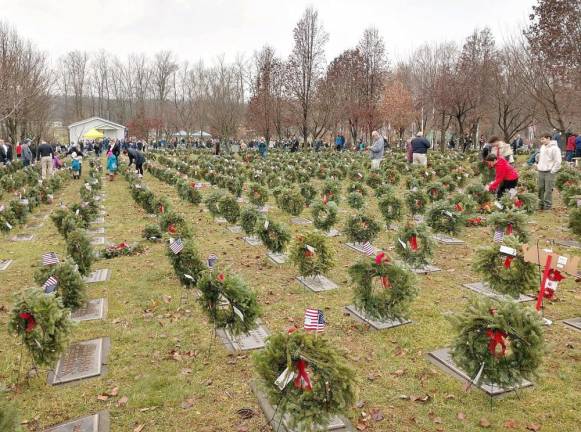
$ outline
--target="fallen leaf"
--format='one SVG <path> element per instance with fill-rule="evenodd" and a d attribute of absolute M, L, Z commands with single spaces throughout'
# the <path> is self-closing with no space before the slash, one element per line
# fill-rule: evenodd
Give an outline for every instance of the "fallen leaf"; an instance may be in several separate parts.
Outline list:
<path fill-rule="evenodd" d="M 518 422 L 512 419 L 509 419 L 505 421 L 504 426 L 507 429 L 517 429 L 518 427 Z"/>
<path fill-rule="evenodd" d="M 194 399 L 187 399 L 181 403 L 181 408 L 184 409 L 189 409 L 193 407 L 194 403 Z"/>
<path fill-rule="evenodd" d="M 459 412 L 457 415 L 457 419 L 462 421 L 466 418 L 464 413 L 463 412 Z"/>
<path fill-rule="evenodd" d="M 392 375 L 397 376 L 402 376 L 405 372 L 405 370 L 401 369 L 399 369 L 392 373 Z"/>
<path fill-rule="evenodd" d="M 421 396 L 416 396 L 414 395 L 410 396 L 410 400 L 416 402 L 424 403 L 429 401 L 431 398 L 431 396 L 426 394 L 427 395 Z"/>
<path fill-rule="evenodd" d="M 97 396 L 97 400 L 102 401 L 107 401 L 109 398 L 110 397 L 106 394 L 100 394 Z"/>
<path fill-rule="evenodd" d="M 367 429 L 368 427 L 368 425 L 362 422 L 358 422 L 356 426 L 356 429 L 359 431 L 363 431 Z"/>
<path fill-rule="evenodd" d="M 122 407 L 126 406 L 128 401 L 128 397 L 127 396 L 123 396 L 117 401 L 117 405 L 118 407 Z"/>
<path fill-rule="evenodd" d="M 143 424 L 141 424 L 137 426 L 133 429 L 133 432 L 140 432 L 144 429 L 145 425 Z"/>
<path fill-rule="evenodd" d="M 378 422 L 384 419 L 384 416 L 380 409 L 375 408 L 371 410 L 371 418 L 376 422 Z"/>
<path fill-rule="evenodd" d="M 483 428 L 488 428 L 492 425 L 491 424 L 486 418 L 481 418 L 479 422 L 479 426 Z"/>
<path fill-rule="evenodd" d="M 441 418 L 439 417 L 435 417 L 433 420 L 434 423 L 437 424 L 442 424 L 443 422 Z"/>
<path fill-rule="evenodd" d="M 114 397 L 118 395 L 119 388 L 117 387 L 113 387 L 108 393 L 109 396 Z"/>
<path fill-rule="evenodd" d="M 255 412 L 250 408 L 242 408 L 238 410 L 237 413 L 242 419 L 248 419 L 252 418 L 255 414 Z"/>
<path fill-rule="evenodd" d="M 530 431 L 536 432 L 540 430 L 541 429 L 541 425 L 533 423 L 530 423 L 530 424 L 526 426 L 526 429 Z"/>
<path fill-rule="evenodd" d="M 362 400 L 358 400 L 360 401 L 357 401 L 355 407 L 356 405 L 356 408 L 360 409 L 364 407 L 365 403 L 366 402 Z"/>

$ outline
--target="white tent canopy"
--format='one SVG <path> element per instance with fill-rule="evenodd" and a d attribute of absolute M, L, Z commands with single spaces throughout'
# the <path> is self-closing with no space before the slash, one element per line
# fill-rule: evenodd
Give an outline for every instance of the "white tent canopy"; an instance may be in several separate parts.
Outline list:
<path fill-rule="evenodd" d="M 205 138 L 210 138 L 213 136 L 207 132 L 203 131 L 199 131 L 189 132 L 189 133 L 183 130 L 180 131 L 175 133 L 171 136 L 178 137 L 185 137 L 200 138 L 204 139 Z"/>
<path fill-rule="evenodd" d="M 83 135 L 92 129 L 102 132 L 105 137 L 112 139 L 124 139 L 126 127 L 124 126 L 113 122 L 109 120 L 98 117 L 93 117 L 68 125 L 69 133 L 69 138 L 71 143 L 75 143 L 83 139 Z"/>

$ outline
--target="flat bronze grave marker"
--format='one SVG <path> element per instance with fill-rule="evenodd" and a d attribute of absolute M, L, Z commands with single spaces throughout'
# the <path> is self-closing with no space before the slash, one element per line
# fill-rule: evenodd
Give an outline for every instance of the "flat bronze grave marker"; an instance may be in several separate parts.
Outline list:
<path fill-rule="evenodd" d="M 111 270 L 109 269 L 101 269 L 94 271 L 88 276 L 84 278 L 84 282 L 87 283 L 94 283 L 108 281 L 110 278 L 111 274 Z"/>
<path fill-rule="evenodd" d="M 227 220 L 225 218 L 221 217 L 217 217 L 215 220 L 216 223 L 221 224 L 226 224 L 227 222 Z"/>
<path fill-rule="evenodd" d="M 462 240 L 443 234 L 435 234 L 433 237 L 435 240 L 441 243 L 451 245 L 456 245 L 462 244 L 466 243 Z"/>
<path fill-rule="evenodd" d="M 301 284 L 310 290 L 314 292 L 323 292 L 332 290 L 337 289 L 338 285 L 329 279 L 322 275 L 316 276 L 310 276 L 308 277 L 298 276 L 297 279 Z"/>
<path fill-rule="evenodd" d="M 7 259 L 4 259 L 0 260 L 0 271 L 4 271 L 10 266 L 13 261 L 14 260 Z"/>
<path fill-rule="evenodd" d="M 431 265 L 424 265 L 426 266 L 411 269 L 413 273 L 420 274 L 427 274 L 442 271 L 439 267 Z"/>
<path fill-rule="evenodd" d="M 457 366 L 451 357 L 449 348 L 443 348 L 427 354 L 428 360 L 450 375 L 466 383 L 470 382 L 473 379 L 467 375 L 464 371 Z M 488 395 L 495 398 L 499 398 L 517 390 L 523 389 L 535 385 L 531 382 L 524 379 L 521 384 L 513 387 L 505 388 L 491 384 L 479 383 L 478 387 Z"/>
<path fill-rule="evenodd" d="M 97 237 L 93 237 L 92 241 L 91 239 L 91 244 L 94 245 L 104 245 L 105 243 L 105 238 L 101 236 L 95 236 Z"/>
<path fill-rule="evenodd" d="M 355 319 L 361 322 L 370 326 L 374 330 L 385 330 L 391 328 L 397 327 L 403 325 L 412 323 L 412 320 L 394 320 L 382 321 L 368 317 L 365 312 L 359 309 L 354 305 L 349 305 L 345 307 L 346 312 Z"/>
<path fill-rule="evenodd" d="M 231 233 L 240 233 L 242 232 L 242 228 L 240 226 L 236 225 L 232 226 L 229 226 L 228 229 Z"/>
<path fill-rule="evenodd" d="M 91 229 L 89 231 L 90 234 L 104 234 L 105 232 L 105 228 L 103 227 L 99 227 Z"/>
<path fill-rule="evenodd" d="M 258 246 L 262 244 L 262 242 L 259 238 L 255 237 L 243 237 L 244 241 L 247 243 L 251 246 Z"/>
<path fill-rule="evenodd" d="M 26 241 L 30 241 L 34 239 L 34 235 L 33 234 L 25 233 L 21 233 L 23 234 L 18 234 L 14 236 L 13 236 L 11 240 L 17 242 Z"/>
<path fill-rule="evenodd" d="M 267 254 L 268 258 L 272 261 L 277 264 L 283 264 L 287 262 L 288 258 L 287 254 L 281 253 L 268 252 Z"/>
<path fill-rule="evenodd" d="M 496 300 L 503 301 L 515 301 L 520 303 L 523 302 L 533 301 L 535 299 L 533 297 L 521 294 L 517 299 L 513 298 L 510 296 L 501 294 L 493 290 L 489 287 L 487 283 L 479 282 L 473 283 L 463 284 L 464 287 L 469 289 L 479 294 Z"/>
<path fill-rule="evenodd" d="M 576 249 L 581 249 L 581 242 L 580 242 L 573 240 L 555 240 L 554 243 L 558 245 L 559 245 Z"/>
<path fill-rule="evenodd" d="M 581 317 L 576 317 L 578 318 L 573 318 L 565 320 L 562 322 L 569 326 L 579 331 L 581 331 Z"/>
<path fill-rule="evenodd" d="M 260 324 L 256 329 L 252 330 L 246 334 L 243 334 L 236 336 L 231 335 L 226 329 L 217 329 L 217 334 L 225 345 L 228 351 L 232 353 L 242 351 L 249 351 L 263 348 L 265 345 L 265 341 L 269 334 L 265 327 Z"/>
<path fill-rule="evenodd" d="M 93 225 L 102 224 L 106 222 L 102 216 L 97 218 L 89 224 Z"/>
<path fill-rule="evenodd" d="M 291 219 L 291 221 L 292 223 L 298 225 L 308 225 L 312 224 L 312 221 L 308 219 L 300 217 L 295 217 Z"/>
<path fill-rule="evenodd" d="M 331 229 L 325 233 L 326 237 L 333 238 L 331 237 L 336 237 L 340 235 L 340 232 L 336 229 Z"/>
<path fill-rule="evenodd" d="M 282 416 L 280 412 L 269 401 L 264 393 L 256 382 L 251 382 L 250 385 L 252 390 L 257 398 L 262 411 L 272 430 L 278 432 L 297 432 L 297 430 L 289 427 L 288 424 L 289 419 L 288 415 Z M 328 426 L 311 426 L 311 431 L 316 432 L 323 432 L 327 431 L 331 432 L 356 432 L 349 420 L 343 416 L 335 416 L 330 419 Z"/>
<path fill-rule="evenodd" d="M 101 375 L 103 371 L 103 365 L 106 361 L 109 345 L 109 338 L 98 338 L 90 340 L 72 343 L 66 352 L 62 354 L 55 367 L 54 371 L 49 372 L 48 379 L 49 384 L 54 385 L 62 384 L 85 379 Z"/>
<path fill-rule="evenodd" d="M 109 432 L 110 428 L 110 420 L 108 411 L 103 411 L 93 415 L 80 418 L 56 425 L 44 430 L 44 432 Z"/>
<path fill-rule="evenodd" d="M 85 306 L 77 309 L 72 312 L 71 317 L 73 320 L 80 321 L 99 320 L 105 318 L 107 307 L 107 300 L 103 298 L 88 300 Z"/>

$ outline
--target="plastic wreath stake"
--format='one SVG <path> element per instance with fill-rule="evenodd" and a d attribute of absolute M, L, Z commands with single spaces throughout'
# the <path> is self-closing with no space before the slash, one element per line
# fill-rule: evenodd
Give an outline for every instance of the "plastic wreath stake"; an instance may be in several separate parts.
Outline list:
<path fill-rule="evenodd" d="M 247 333 L 257 327 L 256 321 L 259 316 L 259 307 L 255 295 L 243 281 L 236 276 L 215 271 L 211 272 L 206 271 L 197 282 L 197 288 L 202 292 L 199 300 L 212 323 L 218 328 L 223 328 L 234 336 Z"/>
<path fill-rule="evenodd" d="M 452 357 L 457 365 L 471 377 L 474 385 L 482 383 L 508 388 L 520 384 L 523 379 L 533 379 L 541 362 L 543 350 L 543 340 L 541 319 L 534 309 L 515 302 L 495 302 L 491 300 L 478 300 L 469 304 L 465 311 L 454 315 L 450 319 L 456 333 L 451 352 Z"/>
<path fill-rule="evenodd" d="M 397 234 L 394 244 L 396 252 L 405 263 L 415 268 L 423 266 L 427 264 L 432 256 L 434 247 L 434 242 L 429 234 L 425 224 L 408 224 L 401 228 Z"/>
<path fill-rule="evenodd" d="M 270 251 L 274 253 L 283 253 L 291 237 L 290 231 L 283 225 L 269 219 L 267 219 L 262 223 L 258 223 L 256 232 L 260 239 L 267 248 Z"/>
<path fill-rule="evenodd" d="M 349 241 L 355 243 L 361 243 L 372 242 L 377 236 L 381 229 L 380 225 L 371 217 L 363 213 L 359 213 L 352 216 L 347 220 L 344 232 Z"/>
<path fill-rule="evenodd" d="M 57 360 L 68 344 L 68 339 L 72 329 L 72 323 L 69 317 L 70 313 L 68 309 L 64 308 L 59 297 L 44 294 L 40 289 L 28 289 L 18 295 L 16 302 L 11 312 L 9 326 L 10 332 L 22 338 L 24 345 L 28 350 L 35 364 L 39 366 L 51 365 Z"/>
<path fill-rule="evenodd" d="M 322 201 L 318 201 L 313 204 L 311 208 L 311 211 L 313 219 L 313 224 L 316 228 L 321 230 L 327 232 L 335 225 L 338 219 L 338 207 L 333 201 L 327 202 L 323 199 Z"/>
<path fill-rule="evenodd" d="M 354 285 L 354 304 L 371 318 L 385 321 L 390 320 L 400 320 L 407 319 L 411 303 L 416 296 L 418 291 L 415 285 L 415 277 L 410 271 L 394 264 L 381 251 L 374 260 L 368 259 L 359 262 L 350 267 L 349 272 Z"/>
<path fill-rule="evenodd" d="M 295 238 L 290 250 L 290 258 L 292 262 L 298 269 L 300 275 L 305 277 L 322 275 L 327 273 L 334 266 L 333 251 L 327 238 L 323 235 L 315 231 L 310 231 L 305 234 L 299 235 Z"/>
<path fill-rule="evenodd" d="M 254 353 L 254 365 L 260 379 L 260 384 L 271 404 L 276 406 L 282 416 L 288 416 L 288 428 L 302 432 L 310 432 L 326 425 L 333 416 L 340 414 L 349 409 L 355 400 L 355 374 L 346 361 L 324 336 L 306 332 L 302 330 L 292 329 L 288 332 L 275 334 L 269 337 L 265 349 Z"/>

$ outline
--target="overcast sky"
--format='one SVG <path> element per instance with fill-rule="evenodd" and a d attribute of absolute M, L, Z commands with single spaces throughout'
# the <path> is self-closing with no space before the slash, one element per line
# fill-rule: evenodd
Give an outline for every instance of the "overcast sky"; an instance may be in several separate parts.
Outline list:
<path fill-rule="evenodd" d="M 78 49 L 92 52 L 104 49 L 122 57 L 135 52 L 151 54 L 159 50 L 170 49 L 177 53 L 181 60 L 210 62 L 221 54 L 232 60 L 239 52 L 248 56 L 266 43 L 274 46 L 278 54 L 285 57 L 292 47 L 292 30 L 306 6 L 314 6 L 319 12 L 324 27 L 329 34 L 326 57 L 329 61 L 343 50 L 355 46 L 366 26 L 376 26 L 384 37 L 390 59 L 407 57 L 411 50 L 427 41 L 453 40 L 460 42 L 476 27 L 489 26 L 499 41 L 525 24 L 535 0 L 289 0 L 6 0 L 0 0 L 0 20 L 6 21 L 41 48 L 56 58 L 68 51 Z"/>

